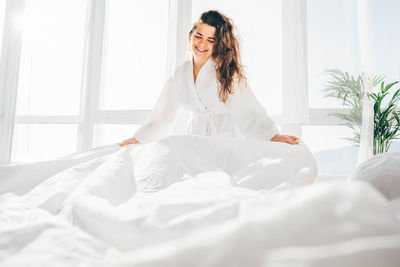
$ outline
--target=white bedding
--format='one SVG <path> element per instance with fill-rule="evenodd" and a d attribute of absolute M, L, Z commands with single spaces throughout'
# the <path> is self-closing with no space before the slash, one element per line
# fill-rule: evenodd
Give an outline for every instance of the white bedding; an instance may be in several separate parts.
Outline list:
<path fill-rule="evenodd" d="M 113 145 L 74 155 L 54 161 L 4 166 L 0 167 L 0 266 L 297 266 L 400 266 L 400 202 L 389 201 L 371 186 L 363 181 L 312 183 L 316 173 L 315 161 L 305 144 L 294 146 L 288 144 L 209 137 L 173 136 L 145 145 L 133 145 L 123 148 Z"/>

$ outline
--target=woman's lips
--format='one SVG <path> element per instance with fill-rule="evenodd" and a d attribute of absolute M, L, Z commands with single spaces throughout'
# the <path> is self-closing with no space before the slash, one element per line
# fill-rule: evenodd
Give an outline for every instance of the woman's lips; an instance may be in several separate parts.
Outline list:
<path fill-rule="evenodd" d="M 201 53 L 207 52 L 209 50 L 205 50 L 199 49 L 199 48 L 195 46 L 196 50 Z"/>

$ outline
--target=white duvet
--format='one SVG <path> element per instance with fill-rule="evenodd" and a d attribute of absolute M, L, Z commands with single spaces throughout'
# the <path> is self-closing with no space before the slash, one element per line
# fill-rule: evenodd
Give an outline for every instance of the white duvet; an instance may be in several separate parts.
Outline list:
<path fill-rule="evenodd" d="M 172 136 L 146 145 L 132 145 L 122 148 L 117 145 L 107 146 L 53 161 L 4 166 L 0 167 L 0 266 L 251 266 L 400 266 L 400 202 L 388 200 L 366 182 L 313 183 L 316 173 L 315 160 L 304 143 L 296 146 L 280 143 L 211 137 L 187 136 Z"/>

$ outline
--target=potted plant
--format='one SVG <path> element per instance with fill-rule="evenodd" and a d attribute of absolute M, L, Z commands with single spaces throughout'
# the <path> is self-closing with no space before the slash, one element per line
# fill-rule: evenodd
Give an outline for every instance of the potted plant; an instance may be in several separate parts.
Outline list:
<path fill-rule="evenodd" d="M 332 97 L 341 100 L 343 105 L 348 108 L 348 112 L 340 112 L 329 114 L 340 119 L 344 125 L 352 129 L 354 136 L 350 138 L 344 138 L 358 146 L 360 142 L 360 135 L 362 120 L 362 102 L 363 94 L 362 90 L 363 80 L 363 75 L 358 75 L 356 78 L 348 73 L 335 69 L 324 71 L 329 77 L 323 89 L 323 93 L 325 97 Z M 395 91 L 392 96 L 387 105 L 383 105 L 383 100 L 391 93 L 390 89 L 399 83 L 398 81 L 387 84 L 383 81 L 384 76 L 374 76 L 372 82 L 374 88 L 380 85 L 379 91 L 368 94 L 370 98 L 374 101 L 374 138 L 373 151 L 374 155 L 388 151 L 393 140 L 400 139 L 400 111 L 396 108 L 400 98 L 400 88 Z"/>

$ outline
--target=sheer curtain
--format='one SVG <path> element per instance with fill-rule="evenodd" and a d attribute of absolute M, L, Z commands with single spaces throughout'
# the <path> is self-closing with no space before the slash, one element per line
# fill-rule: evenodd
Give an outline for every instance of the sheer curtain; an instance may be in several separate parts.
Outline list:
<path fill-rule="evenodd" d="M 372 30 L 371 23 L 371 5 L 370 0 L 358 0 L 358 19 L 360 44 L 361 68 L 362 73 L 364 73 L 362 90 L 363 92 L 363 101 L 362 122 L 360 144 L 360 148 L 358 158 L 358 165 L 372 156 L 373 154 L 374 126 L 374 113 L 372 101 L 369 99 L 368 94 L 372 92 L 373 86 L 372 82 L 373 76 L 372 72 L 373 68 L 372 64 L 372 38 L 371 34 Z"/>
<path fill-rule="evenodd" d="M 328 113 L 346 111 L 340 102 L 322 97 L 321 91 L 327 78 L 323 74 L 325 69 L 337 68 L 355 75 L 362 72 L 386 75 L 391 81 L 399 79 L 400 67 L 400 37 L 400 21 L 396 18 L 400 8 L 399 0 L 257 0 L 249 1 L 215 0 L 211 1 L 171 0 L 146 1 L 140 0 L 2 0 L 0 4 L 4 13 L 0 23 L 4 23 L 0 70 L 1 83 L 0 162 L 48 159 L 120 141 L 131 136 L 150 112 L 167 77 L 187 56 L 187 35 L 192 23 L 204 10 L 219 9 L 234 20 L 241 43 L 242 55 L 249 82 L 258 98 L 266 108 L 283 132 L 300 136 L 305 140 L 317 157 L 322 170 L 329 164 L 325 171 L 337 171 L 331 162 L 350 165 L 347 174 L 356 166 L 358 148 L 340 150 L 349 146 L 342 138 L 352 136 L 351 131 Z M 364 133 L 358 159 L 362 161 L 371 154 L 371 125 L 362 129 Z M 178 124 L 176 133 L 183 133 L 184 115 Z M 371 113 L 366 108 L 363 121 L 371 123 Z M 332 161 L 329 156 L 332 150 L 342 153 Z"/>
<path fill-rule="evenodd" d="M 373 152 L 374 124 L 373 120 L 374 118 L 373 103 L 366 97 L 366 93 L 372 92 L 371 80 L 373 75 L 384 75 L 386 83 L 400 80 L 400 21 L 396 18 L 400 11 L 400 1 L 396 0 L 389 0 L 384 2 L 376 0 L 359 0 L 358 4 L 359 20 L 359 30 L 360 40 L 364 40 L 360 43 L 361 61 L 362 69 L 365 74 L 364 81 L 364 93 L 363 106 L 365 107 L 363 111 L 363 120 L 361 145 L 358 160 L 359 164 L 368 158 L 372 156 Z M 393 142 L 390 151 L 399 151 L 400 145 L 398 142 Z M 389 94 L 388 98 L 392 96 L 394 90 Z"/>
<path fill-rule="evenodd" d="M 351 129 L 342 125 L 340 121 L 328 114 L 347 111 L 340 101 L 333 98 L 324 97 L 322 90 L 329 78 L 324 71 L 328 69 L 338 69 L 356 76 L 360 71 L 360 62 L 359 43 L 357 23 L 357 0 L 328 0 L 324 1 L 314 0 L 307 0 L 307 32 L 307 55 L 309 115 L 309 123 L 302 126 L 302 136 L 316 156 L 321 172 L 332 172 L 342 175 L 347 175 L 354 170 L 357 159 L 358 148 L 352 145 L 342 138 L 350 138 L 353 134 Z"/>
<path fill-rule="evenodd" d="M 168 75 L 168 44 L 170 36 L 169 25 L 169 1 L 111 0 L 106 0 L 105 4 L 104 29 L 102 53 L 98 55 L 101 59 L 101 72 L 98 78 L 100 84 L 99 102 L 94 104 L 93 108 L 98 116 L 94 122 L 92 146 L 104 145 L 121 141 L 132 136 L 135 131 L 140 125 L 155 103 L 157 95 L 159 94 Z"/>
<path fill-rule="evenodd" d="M 169 1 L 85 0 L 6 0 L 7 7 L 0 10 L 5 13 L 4 22 L 4 41 L 1 60 L 1 78 L 2 116 L 0 122 L 0 162 L 10 162 L 45 160 L 89 149 L 96 146 L 118 142 L 132 135 L 151 109 L 167 75 L 167 46 Z"/>
<path fill-rule="evenodd" d="M 15 115 L 17 120 L 13 130 L 13 138 L 11 154 L 13 161 L 20 161 L 58 157 L 76 151 L 77 139 L 78 120 L 74 123 L 48 123 L 55 117 L 72 119 L 79 117 L 81 81 L 83 69 L 83 54 L 85 25 L 87 2 L 79 0 L 65 1 L 42 0 L 38 1 L 26 0 L 24 15 L 18 22 L 22 32 L 21 53 L 18 74 L 18 80 Z M 75 19 L 71 21 L 72 14 Z"/>

